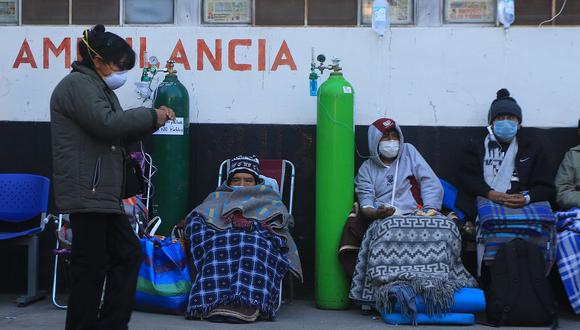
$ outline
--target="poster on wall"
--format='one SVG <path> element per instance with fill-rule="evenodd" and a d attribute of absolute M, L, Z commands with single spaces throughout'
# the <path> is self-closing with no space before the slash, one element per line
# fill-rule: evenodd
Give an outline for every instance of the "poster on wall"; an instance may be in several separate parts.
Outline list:
<path fill-rule="evenodd" d="M 3 23 L 18 23 L 18 19 L 16 7 L 17 3 L 17 0 L 0 0 L 0 22 Z"/>
<path fill-rule="evenodd" d="M 413 22 L 413 0 L 388 0 L 389 4 L 389 16 L 391 24 L 397 25 L 412 24 Z M 362 7 L 362 24 L 367 25 L 371 25 L 372 9 L 372 0 L 363 0 Z"/>
<path fill-rule="evenodd" d="M 251 23 L 251 0 L 204 0 L 204 23 L 222 23 L 224 24 L 229 23 L 247 24 Z"/>
<path fill-rule="evenodd" d="M 495 0 L 447 0 L 445 3 L 445 18 L 446 22 L 457 23 L 495 23 Z"/>

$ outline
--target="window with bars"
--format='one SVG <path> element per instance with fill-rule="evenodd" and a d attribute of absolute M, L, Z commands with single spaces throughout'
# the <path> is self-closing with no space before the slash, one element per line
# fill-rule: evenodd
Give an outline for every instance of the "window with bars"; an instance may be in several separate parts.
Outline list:
<path fill-rule="evenodd" d="M 0 0 L 0 25 L 90 25 L 100 23 L 108 25 L 131 24 L 144 25 L 167 24 L 175 24 L 175 13 L 184 9 L 199 22 L 200 15 L 202 24 L 273 26 L 366 26 L 371 25 L 372 9 L 372 0 L 128 0 Z M 392 25 L 415 25 L 415 16 L 428 15 L 437 15 L 438 9 L 442 14 L 444 23 L 453 24 L 461 23 L 492 24 L 496 22 L 497 0 L 435 0 L 427 6 L 425 1 L 416 3 L 415 0 L 387 0 L 390 4 L 390 20 Z M 554 17 L 565 6 L 557 17 L 545 25 L 561 26 L 580 25 L 580 0 L 515 0 L 516 20 L 513 25 L 537 25 Z M 200 5 L 193 6 L 187 1 L 195 1 Z M 201 12 L 192 13 L 193 8 Z"/>
<path fill-rule="evenodd" d="M 255 0 L 255 19 L 254 24 L 260 26 L 298 25 L 317 26 L 346 26 L 367 25 L 371 25 L 372 5 L 372 0 L 288 0 L 284 1 L 274 0 Z M 390 6 L 390 18 L 393 25 L 413 23 L 414 4 L 414 0 L 389 0 Z"/>
<path fill-rule="evenodd" d="M 503 0 L 444 0 L 444 21 L 447 23 L 495 23 L 496 19 L 497 1 Z M 514 25 L 537 25 L 554 17 L 562 8 L 565 0 L 515 0 L 515 20 Z M 548 24 L 557 25 L 580 25 L 580 1 L 576 0 L 568 0 L 560 15 Z"/>
<path fill-rule="evenodd" d="M 388 0 L 389 4 L 389 13 L 390 23 L 393 25 L 398 25 L 413 24 L 414 0 Z M 371 25 L 372 21 L 372 0 L 361 0 L 361 25 Z"/>
<path fill-rule="evenodd" d="M 285 25 L 292 26 L 303 26 L 305 23 L 305 8 L 306 0 L 287 0 L 283 1 L 273 0 L 255 0 L 255 25 L 262 26 L 268 26 L 266 25 L 275 26 Z"/>
<path fill-rule="evenodd" d="M 174 0 L 124 0 L 124 24 L 174 24 Z"/>
<path fill-rule="evenodd" d="M 252 0 L 203 0 L 202 19 L 204 23 L 213 24 L 252 24 Z"/>
<path fill-rule="evenodd" d="M 69 25 L 69 10 L 70 0 L 22 0 L 22 24 L 41 24 L 64 25 Z"/>
<path fill-rule="evenodd" d="M 358 0 L 336 0 L 332 1 L 324 0 L 307 0 L 307 25 L 316 26 L 357 26 Z"/>
<path fill-rule="evenodd" d="M 445 0 L 444 7 L 444 19 L 446 23 L 495 23 L 496 19 L 496 6 L 497 8 L 496 0 Z"/>
<path fill-rule="evenodd" d="M 18 24 L 18 0 L 0 0 L 0 24 Z"/>
<path fill-rule="evenodd" d="M 92 0 L 72 0 L 71 23 L 78 25 L 90 25 L 99 23 L 107 25 L 119 25 L 120 4 L 120 0 L 100 0 L 96 1 Z"/>
<path fill-rule="evenodd" d="M 22 7 L 21 11 L 22 19 L 21 24 L 26 25 L 91 25 L 100 23 L 107 25 L 119 25 L 121 12 L 124 13 L 123 24 L 174 24 L 174 0 L 52 0 L 21 0 Z M 18 23 L 18 0 L 0 0 L 0 23 Z"/>

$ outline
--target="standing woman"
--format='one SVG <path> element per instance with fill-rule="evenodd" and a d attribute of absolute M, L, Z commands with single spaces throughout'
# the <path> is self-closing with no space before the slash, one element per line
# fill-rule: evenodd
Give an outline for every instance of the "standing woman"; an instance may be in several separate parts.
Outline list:
<path fill-rule="evenodd" d="M 123 211 L 121 200 L 124 194 L 125 182 L 125 162 L 127 155 L 125 148 L 127 144 L 153 132 L 167 121 L 175 118 L 174 112 L 165 106 L 159 109 L 139 108 L 123 111 L 114 91 L 126 82 L 128 70 L 135 66 L 135 53 L 122 37 L 106 31 L 104 25 L 97 25 L 90 30 L 84 31 L 82 40 L 78 43 L 78 52 L 81 58 L 72 64 L 72 71 L 55 87 L 50 101 L 54 188 L 57 207 L 61 213 L 69 213 L 74 239 L 71 264 L 72 284 L 67 313 L 66 329 L 127 329 L 134 301 L 136 283 L 140 261 L 140 246 Z M 107 278 L 103 305 L 100 307 L 105 276 Z"/>

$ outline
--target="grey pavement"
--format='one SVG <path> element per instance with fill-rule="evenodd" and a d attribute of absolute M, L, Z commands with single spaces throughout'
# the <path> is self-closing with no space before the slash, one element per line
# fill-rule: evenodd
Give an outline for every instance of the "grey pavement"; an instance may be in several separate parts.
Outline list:
<path fill-rule="evenodd" d="M 343 330 L 360 329 L 369 330 L 390 328 L 424 330 L 449 328 L 454 329 L 494 329 L 481 325 L 476 325 L 467 327 L 457 326 L 448 327 L 440 326 L 422 326 L 418 327 L 388 325 L 375 316 L 362 315 L 355 307 L 342 311 L 328 311 L 317 309 L 313 301 L 309 300 L 295 300 L 291 303 L 284 304 L 278 314 L 276 322 L 263 321 L 245 325 L 220 324 L 201 321 L 187 320 L 179 316 L 133 312 L 130 324 L 130 329 L 171 329 L 217 329 L 268 329 L 285 330 L 290 329 Z M 14 306 L 15 295 L 0 295 L 0 329 L 4 330 L 37 329 L 63 329 L 66 311 L 56 309 L 48 299 L 43 300 L 26 307 L 21 308 Z M 560 329 L 580 329 L 580 316 L 567 314 L 561 316 Z M 508 328 L 512 329 L 528 329 L 526 328 Z M 532 329 L 544 329 L 542 328 L 528 328 Z"/>

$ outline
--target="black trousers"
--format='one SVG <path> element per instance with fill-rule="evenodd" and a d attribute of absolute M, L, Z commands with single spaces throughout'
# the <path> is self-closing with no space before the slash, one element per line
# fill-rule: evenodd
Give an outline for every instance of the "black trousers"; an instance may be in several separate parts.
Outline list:
<path fill-rule="evenodd" d="M 136 284 L 141 259 L 140 244 L 131 227 L 128 219 L 125 215 L 90 213 L 80 213 L 70 215 L 73 238 L 71 261 L 71 271 L 72 283 L 67 312 L 66 325 L 66 330 L 87 329 L 127 329 L 134 303 Z M 101 300 L 105 276 L 106 282 L 104 300 L 101 307 Z"/>

